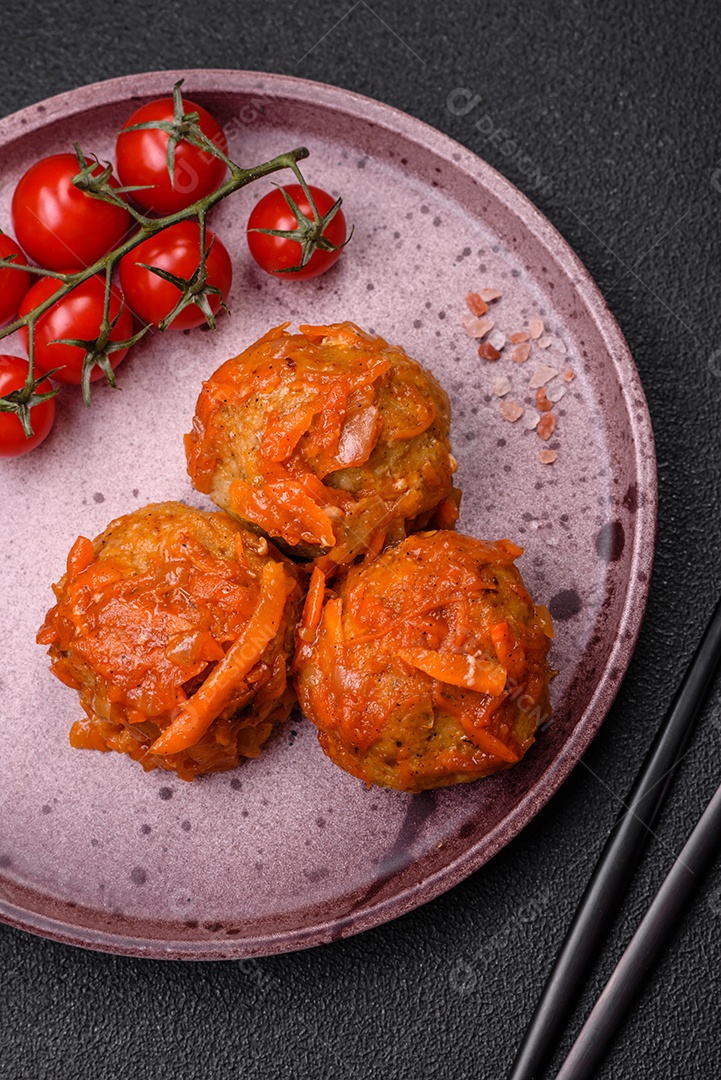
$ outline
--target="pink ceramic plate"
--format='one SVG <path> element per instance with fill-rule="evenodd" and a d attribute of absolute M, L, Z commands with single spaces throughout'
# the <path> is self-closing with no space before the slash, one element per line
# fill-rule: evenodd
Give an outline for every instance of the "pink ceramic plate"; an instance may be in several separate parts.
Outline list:
<path fill-rule="evenodd" d="M 409 116 L 342 90 L 286 77 L 226 71 L 189 71 L 184 92 L 210 108 L 227 128 L 233 157 L 248 165 L 302 144 L 311 149 L 305 176 L 341 195 L 356 235 L 337 267 L 324 278 L 304 283 L 270 280 L 249 261 L 243 231 L 248 212 L 270 183 L 257 184 L 220 206 L 213 223 L 235 257 L 230 316 L 216 332 L 147 336 L 119 370 L 121 394 L 101 386 L 89 412 L 76 394 L 61 395 L 54 432 L 40 450 L 0 466 L 0 546 L 5 564 L 0 589 L 6 644 L 0 698 L 4 745 L 0 761 L 0 917 L 11 924 L 57 940 L 112 952 L 168 958 L 216 959 L 286 951 L 340 938 L 387 921 L 438 895 L 481 866 L 533 817 L 567 776 L 607 713 L 631 656 L 645 605 L 653 554 L 656 499 L 654 449 L 646 402 L 628 349 L 598 290 L 572 251 L 534 207 L 493 169 L 453 141 Z M 309 722 L 295 716 L 254 763 L 188 784 L 159 771 L 147 775 L 126 757 L 71 750 L 67 731 L 79 712 L 75 695 L 53 678 L 35 636 L 74 538 L 96 535 L 111 519 L 149 501 L 176 499 L 207 506 L 188 484 L 182 444 L 203 377 L 270 327 L 288 319 L 316 323 L 350 319 L 399 343 L 434 371 L 452 396 L 454 443 L 464 495 L 461 529 L 481 537 L 512 537 L 526 547 L 520 566 L 533 595 L 548 602 L 556 618 L 554 719 L 519 766 L 483 782 L 416 796 L 365 788 L 324 758 Z M 168 93 L 179 73 L 155 73 L 114 80 L 57 97 L 0 121 L 0 225 L 10 228 L 9 205 L 15 182 L 36 159 L 80 140 L 85 150 L 112 158 L 115 133 L 137 103 Z M 543 319 L 547 349 L 534 342 L 527 363 L 481 361 L 462 324 L 466 291 L 492 287 L 504 293 L 490 313 L 506 335 Z M 506 399 L 532 406 L 528 381 L 541 363 L 576 373 L 557 402 L 558 429 L 549 442 L 501 417 L 493 380 L 507 374 L 513 386 Z M 557 449 L 555 464 L 539 463 L 542 447 Z"/>

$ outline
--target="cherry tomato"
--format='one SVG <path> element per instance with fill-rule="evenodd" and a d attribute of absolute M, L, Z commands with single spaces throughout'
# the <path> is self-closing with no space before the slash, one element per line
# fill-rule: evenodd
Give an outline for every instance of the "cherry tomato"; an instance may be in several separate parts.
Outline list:
<path fill-rule="evenodd" d="M 186 280 L 190 280 L 200 264 L 200 230 L 197 221 L 185 221 L 170 227 L 148 239 L 122 258 L 120 265 L 120 281 L 128 303 L 137 316 L 144 321 L 157 325 L 171 313 L 181 296 L 179 288 L 138 264 L 157 267 Z M 221 290 L 223 300 L 227 296 L 232 280 L 232 264 L 226 248 L 209 230 L 206 235 L 206 244 L 214 243 L 207 260 L 208 284 Z M 205 317 L 197 304 L 191 304 L 179 313 L 168 328 L 180 330 L 192 328 L 205 323 Z M 214 315 L 221 307 L 221 296 L 210 293 L 207 297 Z"/>
<path fill-rule="evenodd" d="M 296 272 L 280 273 L 300 264 L 302 251 L 300 242 L 286 237 L 273 236 L 250 230 L 265 229 L 279 230 L 285 232 L 296 230 L 298 224 L 296 216 L 284 197 L 283 189 L 289 194 L 302 213 L 313 221 L 314 217 L 308 200 L 299 184 L 293 184 L 275 189 L 260 199 L 251 213 L 248 223 L 247 239 L 251 254 L 258 265 L 266 272 L 291 279 L 309 279 L 324 273 L 338 260 L 347 237 L 346 220 L 340 208 L 324 228 L 322 236 L 337 249 L 330 251 L 317 249 L 303 269 Z M 320 216 L 324 217 L 336 202 L 327 192 L 311 185 L 310 190 Z"/>
<path fill-rule="evenodd" d="M 128 229 L 131 217 L 125 208 L 106 203 L 76 188 L 71 181 L 81 170 L 75 155 L 68 153 L 50 156 L 36 163 L 22 177 L 15 190 L 12 202 L 12 215 L 16 237 L 28 256 L 44 268 L 59 271 L 75 271 L 92 264 L 120 243 Z M 111 178 L 111 186 L 118 187 L 117 181 Z M 93 174 L 102 171 L 98 165 Z"/>
<path fill-rule="evenodd" d="M 117 141 L 117 170 L 123 185 L 153 185 L 149 189 L 132 193 L 132 198 L 142 209 L 164 215 L 182 210 L 214 191 L 222 183 L 227 170 L 225 162 L 181 139 L 175 146 L 174 187 L 171 183 L 167 163 L 167 148 L 170 136 L 159 128 L 128 132 L 124 130 L 132 125 L 154 121 L 172 122 L 174 118 L 174 102 L 172 98 L 163 98 L 147 104 L 135 111 L 123 127 Z M 184 98 L 182 110 L 186 113 L 198 112 L 198 124 L 205 135 L 224 153 L 228 153 L 227 140 L 220 126 L 208 111 L 201 106 Z"/>
<path fill-rule="evenodd" d="M 27 272 L 6 268 L 0 270 L 0 327 L 13 320 L 17 314 L 21 301 L 30 287 L 32 275 Z M 15 261 L 18 265 L 27 265 L 27 260 L 19 246 L 9 235 L 0 233 L 0 258 L 6 258 L 12 255 L 18 256 Z"/>
<path fill-rule="evenodd" d="M 51 398 L 30 408 L 30 418 L 34 434 L 28 438 L 25 434 L 21 422 L 16 414 L 8 412 L 0 412 L 0 457 L 15 457 L 26 453 L 38 446 L 46 437 L 52 428 L 55 416 L 55 401 Z M 0 398 L 23 388 L 28 372 L 28 361 L 23 358 L 11 355 L 0 355 Z M 43 372 L 36 366 L 36 377 L 41 379 L 36 388 L 36 393 L 43 394 L 52 390 L 50 383 L 42 378 Z"/>
<path fill-rule="evenodd" d="M 98 337 L 102 320 L 105 290 L 104 277 L 94 276 L 81 284 L 51 307 L 38 320 L 35 331 L 35 360 L 45 371 L 63 365 L 61 369 L 52 375 L 53 380 L 63 383 L 77 385 L 81 384 L 85 351 L 77 346 L 53 343 L 60 339 L 68 338 L 91 341 Z M 117 342 L 129 339 L 134 331 L 131 310 L 124 304 L 121 292 L 113 287 L 109 312 L 111 322 L 120 311 L 118 320 L 110 335 L 110 340 Z M 59 287 L 58 280 L 51 278 L 41 278 L 27 293 L 19 311 L 22 317 L 53 294 Z M 126 355 L 127 348 L 108 353 L 111 366 L 115 369 Z M 91 372 L 90 381 L 96 381 L 105 377 L 101 368 L 96 365 Z M 24 326 L 19 332 L 24 345 L 28 350 L 28 330 Z"/>

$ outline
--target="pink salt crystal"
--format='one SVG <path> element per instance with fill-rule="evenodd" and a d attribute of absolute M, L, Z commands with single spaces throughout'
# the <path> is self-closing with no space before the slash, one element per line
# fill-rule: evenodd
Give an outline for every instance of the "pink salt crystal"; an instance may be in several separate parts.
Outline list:
<path fill-rule="evenodd" d="M 511 380 L 506 376 L 500 376 L 493 381 L 493 388 L 494 394 L 499 397 L 505 396 L 511 390 Z"/>
<path fill-rule="evenodd" d="M 517 421 L 524 414 L 524 407 L 514 402 L 504 401 L 499 407 L 499 411 L 506 420 L 512 423 Z"/>
<path fill-rule="evenodd" d="M 517 345 L 512 352 L 512 360 L 517 363 L 522 363 L 526 362 L 530 354 L 530 344 L 528 342 Z"/>
<path fill-rule="evenodd" d="M 478 339 L 484 336 L 494 327 L 494 320 L 487 318 L 481 318 L 474 316 L 464 316 L 464 326 L 467 336 Z"/>
<path fill-rule="evenodd" d="M 556 417 L 552 412 L 548 412 L 543 415 L 538 424 L 536 430 L 539 437 L 545 441 L 548 440 L 555 430 L 557 421 Z"/>
<path fill-rule="evenodd" d="M 488 310 L 487 304 L 483 300 L 477 293 L 469 292 L 466 297 L 466 304 L 472 314 L 480 317 L 486 314 Z"/>
<path fill-rule="evenodd" d="M 543 347 L 549 348 L 564 355 L 567 351 L 565 343 L 558 337 L 551 335 L 546 335 L 543 340 L 547 343 Z"/>
<path fill-rule="evenodd" d="M 529 327 L 530 337 L 534 340 L 540 338 L 544 330 L 544 324 L 542 320 L 538 319 L 530 320 Z"/>
<path fill-rule="evenodd" d="M 493 346 L 487 341 L 480 343 L 478 350 L 479 358 L 489 361 L 497 361 L 501 355 L 499 351 L 493 348 Z"/>
<path fill-rule="evenodd" d="M 544 385 L 558 375 L 558 370 L 553 367 L 545 365 L 540 365 L 534 373 L 529 383 L 529 389 L 536 389 Z"/>
<path fill-rule="evenodd" d="M 557 385 L 548 389 L 547 394 L 548 400 L 555 403 L 561 400 L 565 395 L 567 391 L 567 387 L 563 385 Z"/>

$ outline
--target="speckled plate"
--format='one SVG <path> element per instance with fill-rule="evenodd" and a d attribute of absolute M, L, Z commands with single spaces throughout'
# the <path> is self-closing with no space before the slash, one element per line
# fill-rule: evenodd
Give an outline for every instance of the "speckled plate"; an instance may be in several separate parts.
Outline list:
<path fill-rule="evenodd" d="M 285 951 L 342 938 L 396 917 L 448 889 L 488 860 L 534 816 L 567 776 L 604 719 L 629 661 L 644 611 L 654 546 L 656 494 L 653 440 L 645 399 L 627 346 L 596 285 L 558 233 L 524 197 L 483 161 L 418 120 L 343 90 L 285 77 L 226 71 L 188 71 L 184 92 L 212 109 L 227 129 L 233 157 L 247 165 L 301 144 L 310 148 L 305 176 L 342 195 L 356 236 L 336 268 L 320 280 L 300 283 L 267 279 L 247 257 L 243 223 L 268 182 L 251 187 L 220 206 L 213 221 L 235 259 L 230 318 L 222 318 L 218 332 L 148 336 L 119 370 L 122 393 L 96 388 L 90 412 L 72 392 L 60 396 L 55 430 L 38 452 L 0 465 L 0 547 L 4 561 L 0 592 L 5 646 L 0 698 L 0 919 L 35 933 L 90 948 L 149 957 L 220 959 Z M 486 781 L 416 796 L 369 789 L 337 769 L 321 754 L 311 725 L 297 715 L 268 744 L 260 761 L 188 784 L 160 771 L 148 774 L 123 756 L 71 750 L 67 731 L 79 712 L 75 695 L 53 678 L 35 636 L 74 538 L 96 535 L 111 519 L 149 501 L 176 499 L 207 506 L 186 478 L 182 442 L 202 379 L 270 327 L 286 319 L 316 323 L 349 318 L 397 343 L 433 370 L 452 396 L 454 444 L 464 496 L 461 529 L 483 538 L 511 537 L 526 547 L 519 565 L 534 596 L 549 603 L 556 619 L 554 717 L 521 764 Z M 112 157 L 115 133 L 137 103 L 168 93 L 179 73 L 156 73 L 119 79 L 67 93 L 0 121 L 0 225 L 10 228 L 10 196 L 19 177 L 37 158 L 81 142 L 85 150 Z M 491 308 L 497 329 L 508 335 L 542 319 L 546 349 L 533 342 L 526 364 L 513 363 L 508 346 L 497 363 L 481 361 L 462 324 L 467 290 L 492 287 L 504 294 Z M 541 363 L 574 372 L 557 403 L 558 428 L 549 441 L 501 417 L 493 380 L 506 375 L 513 385 L 506 399 L 531 408 L 530 378 Z M 543 446 L 559 454 L 553 465 L 538 461 Z"/>

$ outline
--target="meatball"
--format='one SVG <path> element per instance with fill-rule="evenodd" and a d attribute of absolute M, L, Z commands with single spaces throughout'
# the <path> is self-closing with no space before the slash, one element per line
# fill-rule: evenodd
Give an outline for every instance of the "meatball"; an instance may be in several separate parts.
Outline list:
<path fill-rule="evenodd" d="M 400 539 L 409 531 L 426 527 L 437 510 L 436 523 L 451 526 L 457 516 L 458 495 L 451 486 L 456 465 L 449 443 L 449 399 L 434 377 L 401 349 L 346 322 L 327 326 L 301 326 L 299 335 L 288 333 L 285 325 L 272 330 L 239 356 L 224 363 L 203 386 L 197 405 L 192 431 L 186 438 L 188 470 L 195 487 L 250 528 L 276 541 L 287 553 L 306 560 L 326 554 L 325 571 L 351 561 L 360 552 L 380 550 L 384 542 Z"/>
<path fill-rule="evenodd" d="M 523 550 L 506 540 L 490 544 L 448 530 L 420 533 L 385 551 L 379 558 L 351 568 L 324 602 L 325 582 L 317 567 L 314 571 L 300 629 L 295 662 L 296 687 L 303 710 L 319 730 L 320 747 L 338 766 L 368 783 L 412 792 L 474 780 L 515 764 L 532 744 L 536 727 L 550 717 L 548 651 L 553 630 L 547 609 L 534 605 L 513 562 Z"/>
<path fill-rule="evenodd" d="M 165 768 L 188 780 L 201 773 L 231 769 L 244 758 L 257 757 L 275 722 L 285 720 L 295 699 L 286 677 L 302 595 L 298 571 L 288 560 L 222 513 L 199 511 L 173 501 L 145 507 L 116 520 L 93 542 L 80 536 L 69 553 L 66 574 L 54 589 L 56 601 L 39 633 L 37 641 L 48 646 L 54 675 L 78 692 L 86 717 L 72 725 L 70 740 L 74 747 L 123 752 L 147 769 Z"/>

